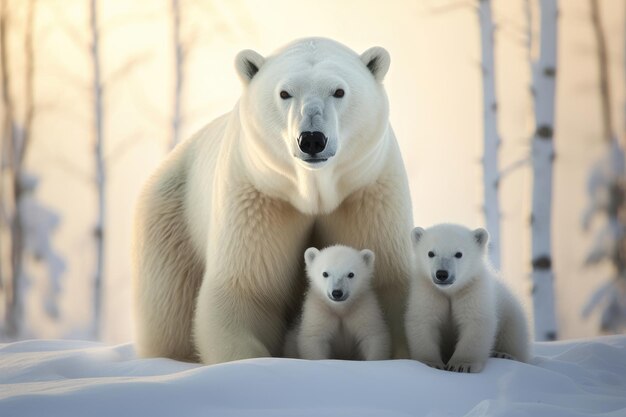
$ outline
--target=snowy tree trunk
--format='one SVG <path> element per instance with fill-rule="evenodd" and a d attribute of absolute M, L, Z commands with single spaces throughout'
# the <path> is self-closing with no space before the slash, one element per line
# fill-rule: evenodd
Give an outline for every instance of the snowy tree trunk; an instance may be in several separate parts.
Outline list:
<path fill-rule="evenodd" d="M 606 220 L 606 225 L 597 235 L 596 241 L 586 261 L 587 264 L 593 264 L 605 259 L 611 260 L 615 273 L 608 283 L 602 286 L 592 294 L 588 303 L 583 312 L 584 317 L 603 301 L 604 305 L 600 321 L 601 330 L 615 332 L 626 326 L 626 166 L 624 150 L 620 144 L 615 133 L 611 111 L 611 93 L 609 75 L 609 57 L 607 51 L 607 43 L 604 32 L 598 0 L 591 0 L 590 5 L 592 26 L 596 38 L 603 137 L 607 145 L 606 154 L 594 166 L 589 177 L 588 189 L 591 202 L 583 220 L 583 226 L 587 226 L 592 215 L 601 213 Z"/>
<path fill-rule="evenodd" d="M 20 240 L 15 241 L 14 236 L 17 230 L 15 226 L 15 219 L 16 205 L 14 185 L 16 151 L 15 146 L 17 132 L 15 120 L 15 108 L 11 92 L 11 79 L 8 49 L 8 33 L 9 13 L 8 0 L 3 0 L 0 4 L 0 59 L 2 82 L 2 99 L 4 110 L 4 119 L 2 143 L 2 177 L 0 182 L 2 186 L 2 197 L 3 211 L 7 214 L 7 218 L 10 240 L 10 268 L 9 273 L 11 278 L 6 283 L 4 290 L 5 302 L 5 332 L 10 337 L 15 337 L 19 332 L 19 326 L 21 322 L 22 308 L 20 304 L 20 291 L 19 279 L 21 275 L 18 252 Z M 4 185 L 10 185 L 10 189 L 6 190 Z"/>
<path fill-rule="evenodd" d="M 622 144 L 621 148 L 623 152 L 626 150 L 626 6 L 624 9 L 624 30 L 623 37 L 624 43 L 623 60 L 624 81 L 625 91 L 624 98 L 623 129 Z M 618 251 L 621 261 L 621 268 L 622 277 L 626 282 L 626 236 L 623 236 Z M 620 220 L 623 225 L 626 225 L 626 178 L 622 178 L 621 181 L 624 200 L 622 201 L 622 205 L 620 213 Z"/>
<path fill-rule="evenodd" d="M 181 9 L 179 0 L 171 0 L 172 25 L 173 37 L 174 61 L 175 66 L 174 71 L 175 80 L 173 102 L 173 112 L 171 122 L 171 138 L 169 148 L 172 149 L 177 145 L 180 140 L 181 118 L 181 104 L 182 88 L 184 80 L 184 48 L 181 42 L 181 24 L 180 19 Z"/>
<path fill-rule="evenodd" d="M 96 248 L 96 268 L 94 277 L 93 324 L 92 335 L 95 339 L 99 339 L 102 319 L 104 262 L 104 252 L 106 217 L 106 172 L 103 151 L 103 123 L 104 119 L 103 98 L 103 87 L 101 74 L 100 51 L 100 38 L 98 16 L 98 0 L 90 0 L 91 59 L 92 63 L 93 77 L 92 91 L 93 97 L 94 137 L 95 135 L 94 148 L 95 165 L 96 169 L 95 182 L 97 194 L 97 218 L 94 233 Z"/>
<path fill-rule="evenodd" d="M 479 0 L 479 11 L 481 39 L 482 78 L 483 83 L 483 122 L 484 136 L 483 173 L 484 195 L 484 211 L 486 226 L 491 236 L 490 251 L 491 261 L 496 268 L 500 269 L 500 214 L 499 191 L 499 175 L 498 160 L 500 141 L 498 130 L 496 90 L 495 83 L 494 36 L 494 24 L 492 17 L 490 0 Z"/>
<path fill-rule="evenodd" d="M 551 225 L 554 147 L 553 139 L 557 56 L 557 34 L 558 0 L 540 0 L 541 21 L 540 26 L 540 52 L 538 60 L 532 66 L 532 91 L 534 98 L 535 131 L 532 141 L 532 166 L 533 178 L 531 228 L 532 234 L 532 288 L 535 329 L 535 339 L 541 341 L 557 339 L 557 326 L 551 251 L 552 247 Z"/>
<path fill-rule="evenodd" d="M 26 17 L 24 29 L 24 60 L 25 64 L 24 77 L 24 120 L 22 125 L 18 124 L 15 118 L 15 105 L 11 97 L 11 83 L 8 61 L 8 43 L 7 34 L 8 4 L 7 0 L 2 0 L 2 19 L 0 33 L 2 53 L 2 72 L 3 102 L 5 110 L 4 150 L 6 154 L 2 156 L 8 160 L 3 161 L 3 179 L 5 167 L 10 181 L 11 191 L 2 189 L 3 209 L 11 212 L 10 218 L 11 256 L 11 282 L 6 311 L 6 332 L 9 337 L 17 337 L 21 331 L 24 306 L 22 290 L 25 278 L 24 254 L 25 242 L 25 219 L 21 209 L 23 194 L 24 163 L 29 145 L 34 115 L 34 58 L 33 35 L 34 14 L 35 10 L 34 0 L 29 0 L 26 4 Z M 11 202 L 11 208 L 6 203 L 9 198 Z"/>

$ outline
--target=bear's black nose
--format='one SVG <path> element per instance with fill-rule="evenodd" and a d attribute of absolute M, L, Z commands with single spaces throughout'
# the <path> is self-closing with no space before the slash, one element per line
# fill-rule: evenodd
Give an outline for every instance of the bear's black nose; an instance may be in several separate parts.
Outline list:
<path fill-rule="evenodd" d="M 327 143 L 327 139 L 325 135 L 321 132 L 317 131 L 313 132 L 308 131 L 306 132 L 302 132 L 298 140 L 298 144 L 301 151 L 305 153 L 310 155 L 314 155 L 321 152 L 325 149 Z"/>
<path fill-rule="evenodd" d="M 448 279 L 449 275 L 447 270 L 437 270 L 435 275 L 436 275 L 437 280 L 442 281 L 446 281 L 444 280 Z"/>
<path fill-rule="evenodd" d="M 341 290 L 333 290 L 331 294 L 332 296 L 335 300 L 341 299 L 343 296 L 343 291 Z"/>

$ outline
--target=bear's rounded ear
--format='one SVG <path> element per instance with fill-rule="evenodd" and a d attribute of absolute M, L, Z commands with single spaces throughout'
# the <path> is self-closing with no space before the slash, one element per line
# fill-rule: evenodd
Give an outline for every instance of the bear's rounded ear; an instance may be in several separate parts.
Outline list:
<path fill-rule="evenodd" d="M 473 231 L 474 238 L 475 240 L 481 248 L 485 248 L 486 247 L 489 240 L 489 234 L 487 230 L 483 228 L 478 228 Z"/>
<path fill-rule="evenodd" d="M 235 59 L 235 66 L 239 76 L 243 83 L 247 85 L 257 73 L 263 64 L 265 60 L 260 54 L 252 50 L 244 50 L 239 52 Z"/>
<path fill-rule="evenodd" d="M 314 260 L 320 252 L 317 248 L 313 247 L 311 247 L 306 250 L 304 255 L 305 263 L 309 266 Z"/>
<path fill-rule="evenodd" d="M 360 252 L 360 254 L 365 264 L 370 268 L 372 268 L 375 260 L 375 256 L 374 252 L 368 249 L 365 249 Z"/>
<path fill-rule="evenodd" d="M 425 229 L 424 229 L 420 227 L 416 227 L 412 230 L 411 235 L 412 241 L 415 246 L 421 239 L 425 232 Z"/>
<path fill-rule="evenodd" d="M 383 47 L 372 47 L 364 52 L 360 57 L 361 60 L 378 82 L 382 82 L 389 69 L 390 63 L 390 55 Z"/>

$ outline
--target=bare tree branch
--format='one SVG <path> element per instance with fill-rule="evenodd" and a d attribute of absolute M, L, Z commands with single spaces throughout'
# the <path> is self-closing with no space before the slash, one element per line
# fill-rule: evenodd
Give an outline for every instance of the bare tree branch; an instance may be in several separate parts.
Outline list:
<path fill-rule="evenodd" d="M 506 167 L 502 169 L 501 168 L 500 174 L 497 181 L 501 182 L 504 178 L 513 173 L 519 169 L 527 165 L 532 161 L 529 157 L 525 157 L 518 160 L 512 163 Z"/>
<path fill-rule="evenodd" d="M 426 13 L 431 16 L 434 16 L 446 14 L 460 10 L 469 10 L 471 11 L 477 8 L 475 1 L 452 1 L 441 5 L 440 3 L 436 6 L 427 6 Z"/>
<path fill-rule="evenodd" d="M 94 180 L 93 175 L 84 170 L 78 166 L 64 155 L 58 154 L 51 158 L 51 162 L 69 175 L 77 178 L 87 184 L 93 184 Z"/>
<path fill-rule="evenodd" d="M 107 164 L 114 164 L 129 151 L 133 148 L 138 145 L 143 141 L 145 137 L 139 132 L 134 132 L 126 137 L 125 139 L 121 140 L 117 146 L 112 149 L 105 157 Z"/>
<path fill-rule="evenodd" d="M 118 81 L 122 78 L 126 76 L 132 71 L 140 64 L 144 63 L 151 59 L 154 53 L 148 52 L 144 53 L 134 57 L 127 61 L 120 67 L 114 71 L 106 77 L 102 84 L 102 88 L 106 90 L 108 87 Z"/>
<path fill-rule="evenodd" d="M 152 11 L 144 11 L 137 13 L 130 13 L 117 15 L 102 24 L 100 29 L 103 34 L 110 33 L 115 30 L 125 26 L 136 25 L 141 23 L 155 21 L 161 18 L 162 14 L 162 11 L 157 9 Z"/>
<path fill-rule="evenodd" d="M 75 45 L 77 49 L 81 51 L 88 47 L 88 44 L 85 39 L 82 31 L 69 21 L 67 19 L 61 8 L 61 4 L 65 7 L 66 3 L 49 2 L 50 10 L 55 14 L 55 26 L 62 29 L 61 33 L 65 34 L 70 41 Z"/>
<path fill-rule="evenodd" d="M 601 112 L 603 132 L 603 136 L 606 141 L 610 141 L 614 138 L 611 105 L 610 79 L 607 49 L 606 39 L 604 34 L 603 23 L 600 15 L 599 4 L 599 0 L 590 0 L 590 5 L 592 26 L 596 41 L 597 48 L 596 49 L 599 72 L 600 95 L 601 101 Z"/>

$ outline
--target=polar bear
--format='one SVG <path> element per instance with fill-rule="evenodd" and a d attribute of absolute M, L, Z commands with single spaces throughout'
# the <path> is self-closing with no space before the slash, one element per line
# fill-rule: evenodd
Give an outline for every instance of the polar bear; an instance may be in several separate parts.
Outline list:
<path fill-rule="evenodd" d="M 322 250 L 312 247 L 307 249 L 304 255 L 309 286 L 303 305 L 301 318 L 287 337 L 286 348 L 286 356 L 307 359 L 352 359 L 375 360 L 390 359 L 390 339 L 388 330 L 371 284 L 374 268 L 375 253 L 366 249 L 359 251 L 353 248 L 341 245 L 335 245 Z"/>
<path fill-rule="evenodd" d="M 529 360 L 530 341 L 526 316 L 520 303 L 512 293 L 496 276 L 488 262 L 486 252 L 489 236 L 485 229 L 480 228 L 473 231 L 463 226 L 451 224 L 440 224 L 427 229 L 416 227 L 412 233 L 417 275 L 412 279 L 405 325 L 411 357 L 436 368 L 459 372 L 480 372 L 489 356 L 510 358 L 525 362 Z"/>
<path fill-rule="evenodd" d="M 242 96 L 232 111 L 218 118 L 172 152 L 142 190 L 136 213 L 133 257 L 137 353 L 145 357 L 161 356 L 210 364 L 247 358 L 281 355 L 286 329 L 301 305 L 304 289 L 302 252 L 310 246 L 324 247 L 334 244 L 371 248 L 377 255 L 373 284 L 393 337 L 393 350 L 396 357 L 408 356 L 403 321 L 407 288 L 412 266 L 409 230 L 412 226 L 412 211 L 406 171 L 389 119 L 388 100 L 382 83 L 391 62 L 388 52 L 380 47 L 372 47 L 360 55 L 331 39 L 311 38 L 293 42 L 267 58 L 249 49 L 237 54 L 235 66 L 243 85 Z"/>

